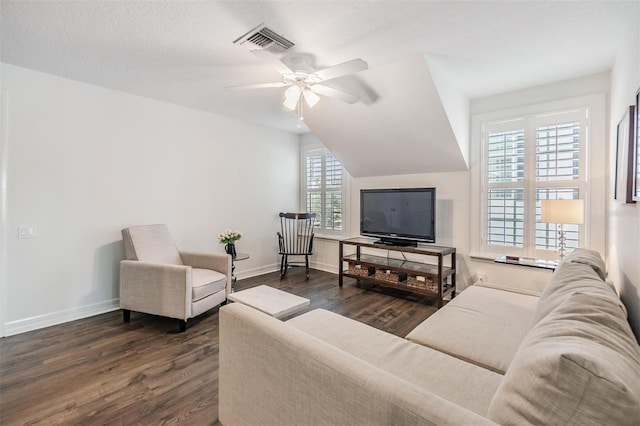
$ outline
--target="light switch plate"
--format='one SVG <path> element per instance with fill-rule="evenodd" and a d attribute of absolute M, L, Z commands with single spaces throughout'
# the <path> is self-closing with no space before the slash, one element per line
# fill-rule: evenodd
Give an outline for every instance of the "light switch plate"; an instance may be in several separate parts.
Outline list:
<path fill-rule="evenodd" d="M 18 228 L 18 239 L 32 238 L 36 238 L 37 236 L 37 225 L 19 225 Z"/>

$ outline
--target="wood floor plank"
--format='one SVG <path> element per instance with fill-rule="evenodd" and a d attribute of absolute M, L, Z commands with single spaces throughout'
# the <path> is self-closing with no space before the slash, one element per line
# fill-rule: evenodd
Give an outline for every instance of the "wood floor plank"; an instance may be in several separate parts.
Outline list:
<path fill-rule="evenodd" d="M 218 423 L 218 313 L 215 309 L 189 322 L 187 331 L 179 334 L 176 320 L 132 312 L 131 323 L 123 323 L 120 310 L 27 333 L 0 339 L 0 425 L 99 424 L 120 424 L 135 425 L 168 424 L 205 425 Z M 337 275 L 313 270 L 309 281 L 305 279 L 304 268 L 290 269 L 284 279 L 274 273 L 239 281 L 236 285 L 237 290 L 264 284 L 310 299 L 311 303 L 304 312 L 319 308 L 332 311 L 402 337 L 435 311 L 434 303 L 421 297 L 378 287 L 358 287 L 355 280 L 346 278 L 343 288 L 337 287 Z"/>

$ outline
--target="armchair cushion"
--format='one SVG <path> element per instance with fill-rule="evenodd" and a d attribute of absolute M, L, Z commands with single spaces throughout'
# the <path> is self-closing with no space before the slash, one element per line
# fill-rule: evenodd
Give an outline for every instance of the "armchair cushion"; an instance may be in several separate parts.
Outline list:
<path fill-rule="evenodd" d="M 225 275 L 226 279 L 226 293 L 231 293 L 231 256 L 227 254 L 190 252 L 186 251 L 180 251 L 180 255 L 184 263 L 196 269 L 205 269 L 215 271 Z M 211 279 L 211 282 L 218 280 L 216 279 Z M 194 288 L 196 285 L 195 280 L 194 282 Z"/>
<path fill-rule="evenodd" d="M 206 269 L 192 268 L 192 300 L 196 301 L 217 292 L 225 289 L 227 282 L 227 277 L 223 274 L 212 270 Z"/>
<path fill-rule="evenodd" d="M 135 226 L 123 229 L 122 232 L 127 260 L 138 260 L 153 263 L 183 265 L 183 261 L 166 225 L 160 224 L 156 225 Z"/>

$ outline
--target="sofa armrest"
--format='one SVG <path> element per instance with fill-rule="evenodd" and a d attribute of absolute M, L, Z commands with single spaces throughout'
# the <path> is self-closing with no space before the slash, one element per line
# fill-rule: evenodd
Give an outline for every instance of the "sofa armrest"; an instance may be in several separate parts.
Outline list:
<path fill-rule="evenodd" d="M 138 261 L 122 260 L 120 264 L 120 308 L 164 316 L 183 320 L 187 320 L 191 315 L 192 267 L 182 265 L 158 264 Z"/>
<path fill-rule="evenodd" d="M 180 254 L 184 263 L 195 268 L 210 269 L 221 273 L 227 276 L 227 294 L 231 293 L 231 286 L 232 260 L 229 254 L 208 253 L 198 252 L 189 252 L 181 251 Z"/>
<path fill-rule="evenodd" d="M 436 425 L 496 425 L 491 421 L 343 351 L 298 329 L 249 307 L 234 303 L 220 309 L 219 402 L 219 421 L 226 425 L 274 424 L 288 425 L 299 424 L 400 425 L 413 424 Z"/>

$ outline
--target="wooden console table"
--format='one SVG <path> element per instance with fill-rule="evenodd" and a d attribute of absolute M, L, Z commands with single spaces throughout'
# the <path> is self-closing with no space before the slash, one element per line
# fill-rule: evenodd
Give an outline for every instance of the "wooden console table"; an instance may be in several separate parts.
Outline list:
<path fill-rule="evenodd" d="M 420 245 L 416 247 L 405 247 L 389 246 L 376 243 L 371 239 L 359 237 L 339 241 L 339 287 L 343 286 L 343 277 L 350 277 L 358 280 L 422 295 L 434 296 L 437 300 L 437 308 L 442 307 L 446 296 L 455 297 L 456 283 L 456 248 Z M 393 258 L 376 254 L 362 253 L 362 247 L 401 253 L 411 253 L 420 255 L 424 257 L 437 257 L 437 264 Z M 344 249 L 349 246 L 355 248 L 355 253 L 345 254 Z M 444 258 L 450 256 L 449 266 L 444 264 Z M 344 261 L 349 266 L 344 270 Z"/>

